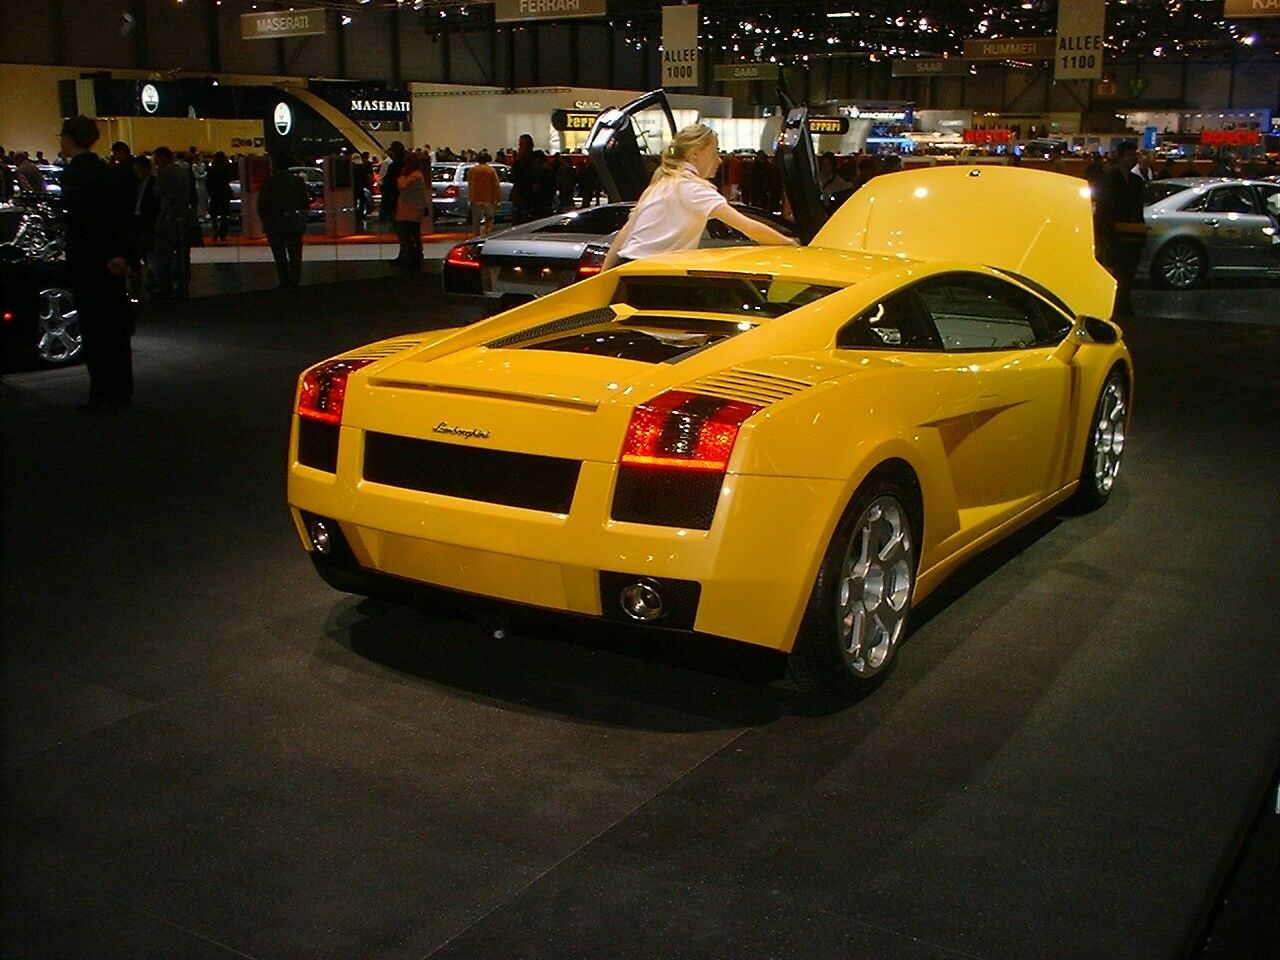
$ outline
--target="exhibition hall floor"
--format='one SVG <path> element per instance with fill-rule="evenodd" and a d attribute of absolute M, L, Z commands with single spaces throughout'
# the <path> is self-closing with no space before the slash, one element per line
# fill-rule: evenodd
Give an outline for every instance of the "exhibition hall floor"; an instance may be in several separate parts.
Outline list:
<path fill-rule="evenodd" d="M 1214 909 L 1280 763 L 1280 485 L 1280 329 L 1273 287 L 1139 296 L 1143 318 L 1126 325 L 1137 374 L 1131 441 L 1115 495 L 1100 512 L 1047 518 L 970 565 L 925 604 L 886 684 L 862 703 L 811 702 L 787 687 L 774 657 L 692 643 L 647 644 L 556 626 L 529 627 L 498 640 L 474 624 L 332 592 L 312 571 L 285 509 L 285 451 L 295 376 L 307 363 L 376 338 L 479 318 L 482 309 L 445 300 L 427 274 L 145 305 L 135 342 L 137 394 L 132 410 L 86 414 L 84 369 L 8 373 L 0 383 L 3 454 L 3 713 L 0 955 L 9 958 L 871 958 L 875 960 L 1073 958 L 1152 960 L 1195 955 L 1208 923 L 1230 915 L 1245 937 L 1252 917 Z M 1229 944 L 1205 956 L 1250 957 Z"/>

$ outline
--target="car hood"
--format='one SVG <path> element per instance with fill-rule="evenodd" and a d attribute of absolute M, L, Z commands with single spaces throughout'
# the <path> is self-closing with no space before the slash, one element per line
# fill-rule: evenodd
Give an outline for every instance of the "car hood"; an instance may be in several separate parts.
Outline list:
<path fill-rule="evenodd" d="M 1088 186 L 1080 179 L 1048 172 L 996 166 L 954 166 L 909 171 L 879 176 L 852 194 L 814 238 L 810 246 L 850 250 L 929 261 L 965 261 L 993 267 L 1031 279 L 1058 295 L 1077 314 L 1109 318 L 1113 309 L 1115 282 L 1095 259 L 1091 200 Z"/>

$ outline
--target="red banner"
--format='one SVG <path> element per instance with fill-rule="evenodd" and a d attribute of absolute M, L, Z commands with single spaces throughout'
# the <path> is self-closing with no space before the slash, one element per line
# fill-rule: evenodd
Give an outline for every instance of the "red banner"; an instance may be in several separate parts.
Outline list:
<path fill-rule="evenodd" d="M 1012 131 L 1008 129 L 966 129 L 963 134 L 964 142 L 978 144 L 1008 144 L 1012 138 Z"/>
<path fill-rule="evenodd" d="M 1206 129 L 1199 132 L 1201 145 L 1224 146 L 1247 146 L 1258 145 L 1261 141 L 1259 132 L 1255 130 L 1235 129 Z"/>

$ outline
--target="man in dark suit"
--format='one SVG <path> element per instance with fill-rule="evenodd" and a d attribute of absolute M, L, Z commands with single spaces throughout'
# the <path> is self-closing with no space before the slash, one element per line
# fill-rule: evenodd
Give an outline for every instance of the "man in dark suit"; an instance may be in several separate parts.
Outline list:
<path fill-rule="evenodd" d="M 1138 170 L 1138 150 L 1134 141 L 1123 141 L 1117 149 L 1113 164 L 1100 181 L 1095 212 L 1095 243 L 1098 261 L 1116 278 L 1117 288 L 1114 312 L 1116 316 L 1132 315 L 1131 290 L 1146 237 L 1143 210 L 1143 193 L 1147 180 Z"/>
<path fill-rule="evenodd" d="M 62 198 L 65 209 L 65 244 L 68 278 L 76 301 L 90 386 L 89 402 L 84 409 L 128 406 L 133 392 L 130 340 L 134 329 L 133 307 L 126 294 L 127 265 L 133 255 L 131 217 L 116 174 L 92 149 L 100 136 L 96 122 L 89 117 L 79 116 L 64 121 L 61 133 L 62 154 L 71 158 L 62 176 Z"/>

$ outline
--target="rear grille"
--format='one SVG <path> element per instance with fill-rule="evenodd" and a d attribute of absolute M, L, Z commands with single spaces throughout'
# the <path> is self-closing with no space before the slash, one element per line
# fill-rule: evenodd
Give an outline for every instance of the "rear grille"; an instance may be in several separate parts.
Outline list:
<path fill-rule="evenodd" d="M 735 368 L 705 377 L 686 385 L 683 389 L 693 392 L 766 406 L 787 398 L 812 386 L 809 382 Z"/>
<path fill-rule="evenodd" d="M 298 462 L 306 466 L 331 473 L 336 472 L 339 436 L 339 425 L 325 423 L 306 418 L 298 418 L 298 445 L 297 454 Z"/>
<path fill-rule="evenodd" d="M 695 472 L 686 470 L 623 466 L 619 470 L 611 514 L 614 520 L 693 529 L 710 529 L 724 479 L 723 474 Z"/>
<path fill-rule="evenodd" d="M 614 320 L 616 314 L 610 307 L 602 307 L 541 324 L 494 339 L 484 345 L 490 348 L 501 348 L 535 340 L 542 337 Z"/>
<path fill-rule="evenodd" d="M 581 465 L 580 461 L 538 455 L 500 451 L 378 433 L 366 433 L 363 477 L 367 480 L 391 486 L 471 500 L 564 514 L 570 511 Z"/>

